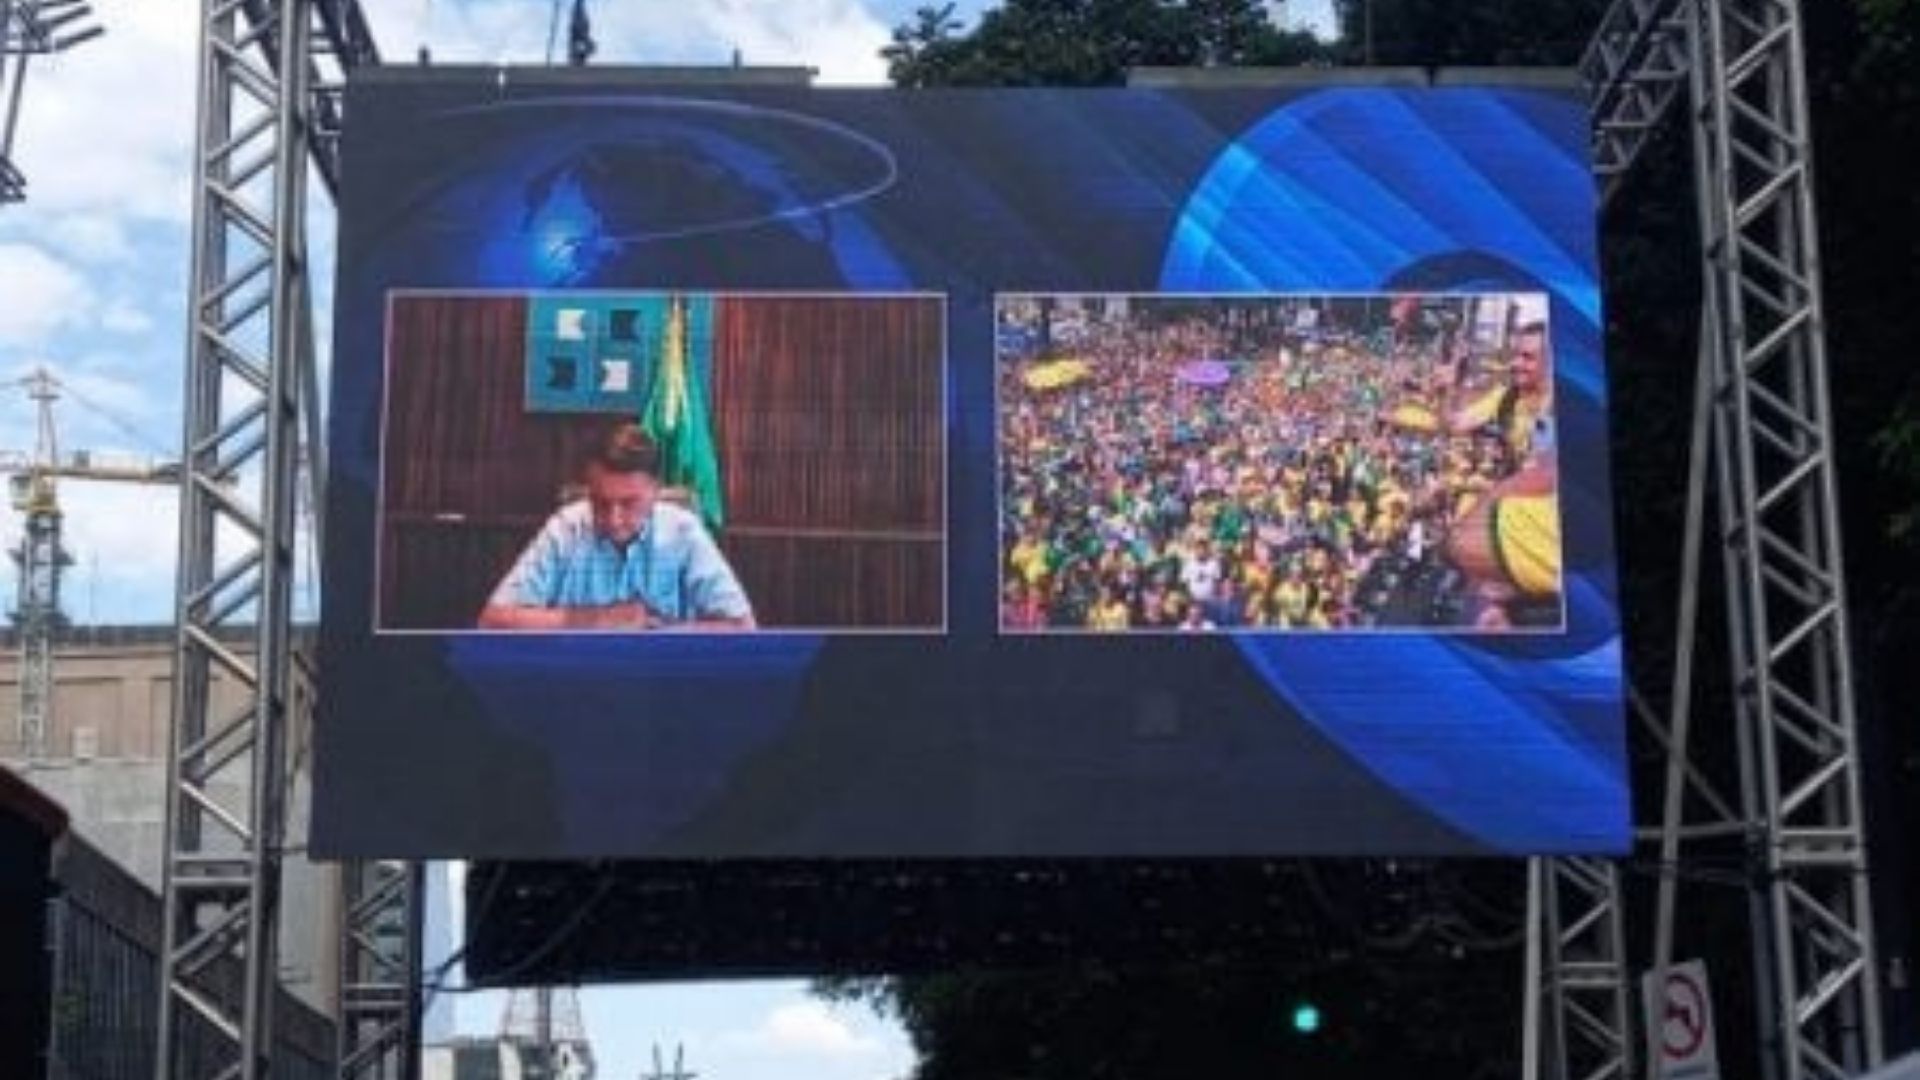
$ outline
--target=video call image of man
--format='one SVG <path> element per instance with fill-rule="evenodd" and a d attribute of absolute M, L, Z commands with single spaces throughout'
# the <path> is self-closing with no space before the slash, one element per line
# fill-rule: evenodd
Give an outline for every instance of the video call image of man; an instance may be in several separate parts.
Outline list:
<path fill-rule="evenodd" d="M 757 626 L 749 599 L 728 562 L 697 514 L 662 497 L 657 446 L 638 425 L 624 424 L 612 429 L 583 466 L 584 497 L 566 504 L 550 517 L 493 591 L 477 621 L 482 629 L 537 630 L 649 630 L 746 631 Z"/>

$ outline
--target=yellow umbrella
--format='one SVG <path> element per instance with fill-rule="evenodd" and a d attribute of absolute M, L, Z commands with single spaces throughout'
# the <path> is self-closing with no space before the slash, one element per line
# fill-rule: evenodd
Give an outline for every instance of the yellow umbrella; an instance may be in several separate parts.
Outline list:
<path fill-rule="evenodd" d="M 1436 432 L 1439 427 L 1439 421 L 1433 411 L 1424 405 L 1413 403 L 1405 403 L 1392 410 L 1389 415 L 1389 421 L 1394 425 L 1405 430 L 1427 433 Z"/>
<path fill-rule="evenodd" d="M 1028 369 L 1021 378 L 1030 389 L 1039 390 L 1057 389 L 1083 380 L 1091 374 L 1091 365 L 1085 361 L 1076 359 L 1061 359 L 1038 364 Z"/>

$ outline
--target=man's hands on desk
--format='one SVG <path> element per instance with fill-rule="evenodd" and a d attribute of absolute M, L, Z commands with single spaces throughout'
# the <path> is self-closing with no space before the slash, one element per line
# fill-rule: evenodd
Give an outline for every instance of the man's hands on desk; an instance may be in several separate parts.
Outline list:
<path fill-rule="evenodd" d="M 483 629 L 532 630 L 562 631 L 567 630 L 645 630 L 663 627 L 668 624 L 642 602 L 630 601 L 611 605 L 547 607 L 490 604 L 481 613 L 477 624 Z"/>
<path fill-rule="evenodd" d="M 738 617 L 703 617 L 680 621 L 667 620 L 638 600 L 615 604 L 596 606 L 543 607 L 490 605 L 482 611 L 478 623 L 481 629 L 571 631 L 684 631 L 727 632 L 750 631 L 757 627 L 751 614 Z"/>
<path fill-rule="evenodd" d="M 571 629 L 643 630 L 661 628 L 667 624 L 643 603 L 636 601 L 602 606 L 575 607 L 560 609 L 565 615 L 564 627 Z"/>

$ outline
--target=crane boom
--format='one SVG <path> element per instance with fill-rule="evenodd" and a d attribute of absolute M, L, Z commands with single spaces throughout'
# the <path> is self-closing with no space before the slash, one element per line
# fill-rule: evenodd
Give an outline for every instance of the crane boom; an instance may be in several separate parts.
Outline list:
<path fill-rule="evenodd" d="M 0 450 L 0 473 L 26 477 L 37 476 L 66 479 L 171 485 L 179 483 L 181 472 L 178 462 L 104 462 L 96 464 L 87 462 L 83 455 L 76 455 L 65 462 L 54 464 L 40 464 L 32 462 L 16 451 Z"/>

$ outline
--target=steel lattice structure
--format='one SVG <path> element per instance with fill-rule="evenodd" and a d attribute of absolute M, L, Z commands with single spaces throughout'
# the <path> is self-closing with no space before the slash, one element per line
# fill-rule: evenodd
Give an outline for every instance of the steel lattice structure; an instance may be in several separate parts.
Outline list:
<path fill-rule="evenodd" d="M 175 1076 L 189 1013 L 216 1033 L 215 1076 L 264 1077 L 269 1053 L 287 772 L 285 744 L 290 693 L 295 464 L 300 408 L 296 305 L 305 298 L 307 6 L 299 0 L 283 0 L 264 14 L 239 0 L 211 0 L 205 5 L 199 46 L 201 99 L 195 153 L 194 226 L 185 389 L 174 701 L 163 874 L 164 914 L 158 1071 Z M 242 689 L 246 701 L 234 715 L 214 715 L 209 689 L 216 669 Z M 252 632 L 253 654 L 243 658 L 220 641 L 233 632 Z M 218 978 L 223 957 L 240 962 L 240 985 Z"/>
<path fill-rule="evenodd" d="M 1737 810 L 1707 793 L 1728 820 L 1706 830 L 1748 835 L 1764 863 L 1755 946 L 1768 971 L 1760 1009 L 1780 1043 L 1775 1069 L 1784 1080 L 1842 1076 L 1878 1062 L 1880 1036 L 1834 486 L 1799 15 L 1795 0 L 1617 0 L 1582 65 L 1596 92 L 1596 169 L 1609 196 L 1688 83 L 1707 277 L 1694 493 L 1715 489 L 1726 565 L 1743 788 Z M 172 1078 L 179 1021 L 191 1011 L 224 1038 L 219 1078 L 266 1077 L 279 859 L 283 841 L 294 502 L 302 411 L 316 406 L 304 230 L 306 161 L 312 159 L 329 190 L 336 182 L 340 74 L 378 57 L 353 0 L 204 0 L 179 585 L 179 625 L 165 859 L 166 927 L 159 1076 Z M 1529 1067 L 1560 1078 L 1633 1074 L 1618 867 L 1587 859 L 1536 861 Z M 377 863 L 348 870 L 341 1075 L 361 1077 L 403 1072 L 411 1013 L 415 876 L 404 863 Z M 1669 746 L 1669 797 L 1659 836 L 1666 867 L 1686 835 L 1676 792 L 1689 778 L 1685 677 L 1677 677 L 1670 721 L 1653 725 Z M 216 667 L 250 691 L 238 714 L 212 716 L 207 688 Z M 1670 893 L 1663 893 L 1655 968 L 1665 964 L 1673 933 Z M 245 627 L 256 642 L 251 662 L 220 644 L 219 632 Z M 241 984 L 214 978 L 224 956 L 240 961 Z M 1706 500 L 1696 497 L 1688 535 L 1698 536 Z M 1692 597 L 1683 597 L 1682 629 L 1693 619 Z"/>
<path fill-rule="evenodd" d="M 1868 888 L 1854 699 L 1834 469 L 1800 13 L 1792 0 L 1720 0 L 1697 6 L 1693 33 L 1692 114 L 1706 271 L 1706 348 L 1713 361 L 1714 457 L 1735 688 L 1742 742 L 1743 814 L 1760 828 L 1767 911 L 1757 950 L 1769 959 L 1784 1080 L 1846 1076 L 1879 1062 L 1881 1018 Z"/>
<path fill-rule="evenodd" d="M 270 996 L 286 782 L 285 738 L 290 664 L 295 490 L 302 456 L 318 488 L 318 402 L 304 228 L 308 160 L 331 193 L 337 186 L 341 94 L 348 69 L 379 60 L 358 5 L 310 0 L 209 0 L 202 9 L 200 101 L 196 146 L 195 223 L 186 394 L 174 733 L 170 748 L 165 892 L 166 914 L 159 1066 L 161 1077 L 175 1075 L 182 1022 L 191 1011 L 220 1036 L 220 1076 L 262 1077 L 271 1036 Z M 340 1060 L 347 1076 L 400 1075 L 411 1018 L 413 873 L 383 862 L 344 871 Z M 216 668 L 249 690 L 249 700 L 237 715 L 211 716 L 208 688 Z M 250 628 L 256 646 L 250 662 L 219 645 L 220 629 Z M 215 978 L 219 960 L 238 959 L 246 975 L 238 988 Z M 299 454 L 303 412 L 309 453 Z"/>
<path fill-rule="evenodd" d="M 345 868 L 341 971 L 338 1076 L 343 1080 L 402 1080 L 418 1032 L 414 1002 L 416 973 L 421 965 L 417 928 L 424 889 L 418 865 L 393 860 L 352 864 Z"/>
<path fill-rule="evenodd" d="M 100 35 L 103 29 L 89 23 L 92 14 L 90 0 L 0 0 L 0 205 L 25 200 L 27 187 L 26 176 L 12 159 L 28 63 L 35 56 L 61 52 Z"/>
<path fill-rule="evenodd" d="M 1605 14 L 1580 63 L 1581 74 L 1592 91 L 1594 115 L 1593 168 L 1600 183 L 1602 201 L 1609 201 L 1653 132 L 1665 118 L 1687 78 L 1690 62 L 1686 16 L 1689 6 L 1681 0 L 1616 0 Z"/>
<path fill-rule="evenodd" d="M 1623 944 L 1623 914 L 1617 865 L 1599 858 L 1530 859 L 1528 969 L 1531 993 L 1526 1005 L 1527 1037 L 1523 1064 L 1528 1077 L 1539 1077 L 1544 1067 L 1555 1080 L 1619 1080 L 1629 1075 L 1631 1064 L 1627 961 Z"/>
<path fill-rule="evenodd" d="M 16 563 L 17 585 L 14 619 L 21 640 L 18 705 L 19 743 L 30 759 L 44 755 L 52 717 L 53 699 L 53 644 L 62 618 L 60 594 L 64 568 L 73 561 L 62 542 L 62 515 L 48 479 L 34 475 L 13 504 L 24 513 L 21 539 L 9 553 Z"/>
<path fill-rule="evenodd" d="M 1595 159 L 1603 194 L 1610 197 L 1686 81 L 1698 193 L 1705 290 L 1674 680 L 1666 723 L 1652 722 L 1669 758 L 1658 841 L 1661 878 L 1651 970 L 1661 973 L 1672 958 L 1675 882 L 1682 843 L 1720 836 L 1744 838 L 1754 860 L 1753 933 L 1767 1073 L 1789 1080 L 1818 1080 L 1855 1074 L 1879 1062 L 1882 1053 L 1877 962 L 1873 941 L 1828 395 L 1800 14 L 1795 0 L 1616 0 L 1583 63 L 1596 105 Z M 1698 776 L 1688 759 L 1699 552 L 1708 486 L 1716 492 L 1736 713 L 1718 732 L 1737 748 L 1741 785 L 1737 807 Z M 1551 1039 L 1580 1023 L 1569 1000 L 1557 999 L 1558 1016 L 1546 1020 L 1546 1066 L 1554 1077 L 1589 1076 L 1572 1038 Z M 1579 961 L 1560 948 L 1550 911 L 1531 928 L 1549 952 L 1533 992 L 1550 993 L 1580 971 Z M 1620 911 L 1618 874 L 1590 891 L 1594 910 Z M 1631 1043 L 1624 1014 L 1606 1041 L 1620 1048 L 1619 1073 L 1632 1070 Z M 1689 789 L 1714 810 L 1714 820 L 1690 824 L 1683 813 Z M 1542 872 L 1571 877 L 1583 860 L 1560 860 Z"/>

